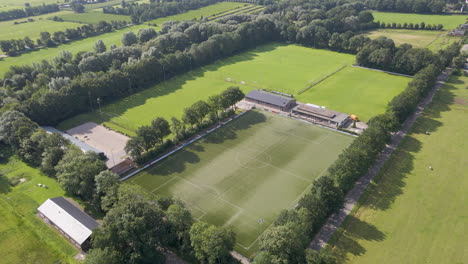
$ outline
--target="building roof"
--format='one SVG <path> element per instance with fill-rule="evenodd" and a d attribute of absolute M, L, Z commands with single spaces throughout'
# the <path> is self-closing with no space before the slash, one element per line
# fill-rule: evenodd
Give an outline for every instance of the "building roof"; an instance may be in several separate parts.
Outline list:
<path fill-rule="evenodd" d="M 295 102 L 295 99 L 275 94 L 263 91 L 257 90 L 253 90 L 247 94 L 246 98 L 259 101 L 265 102 L 269 104 L 274 105 L 279 107 L 283 107 L 287 105 L 292 102 Z"/>
<path fill-rule="evenodd" d="M 71 203 L 63 197 L 57 197 L 55 198 L 51 198 L 44 202 L 38 209 L 38 211 L 50 220 L 55 225 L 68 235 L 72 239 L 80 245 L 88 239 L 92 233 L 92 231 L 100 225 L 94 219 Z"/>
<path fill-rule="evenodd" d="M 297 112 L 302 113 L 324 119 L 340 123 L 346 120 L 349 116 L 348 114 L 343 113 L 324 108 L 322 107 L 309 104 L 301 104 L 297 106 L 292 110 Z"/>
<path fill-rule="evenodd" d="M 46 132 L 51 133 L 55 133 L 59 134 L 63 137 L 67 139 L 73 144 L 79 148 L 84 152 L 90 151 L 98 153 L 102 153 L 104 152 L 91 146 L 72 136 L 57 129 L 53 127 L 47 126 L 42 126 L 42 127 Z"/>

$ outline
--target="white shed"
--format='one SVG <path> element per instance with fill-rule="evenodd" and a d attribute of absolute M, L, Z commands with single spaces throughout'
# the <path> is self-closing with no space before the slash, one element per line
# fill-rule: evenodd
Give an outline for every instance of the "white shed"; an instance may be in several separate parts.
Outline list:
<path fill-rule="evenodd" d="M 75 206 L 63 197 L 57 197 L 55 198 L 51 198 L 44 202 L 38 209 L 39 214 L 42 218 L 56 227 L 76 244 L 81 247 L 90 237 L 94 229 L 98 227 L 99 223 L 90 216 Z"/>

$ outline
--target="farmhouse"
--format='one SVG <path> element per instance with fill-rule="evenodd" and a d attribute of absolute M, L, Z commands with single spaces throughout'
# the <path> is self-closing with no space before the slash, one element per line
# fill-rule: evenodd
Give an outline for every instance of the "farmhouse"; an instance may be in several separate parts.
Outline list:
<path fill-rule="evenodd" d="M 53 225 L 63 234 L 73 242 L 78 247 L 85 249 L 89 246 L 89 239 L 94 229 L 98 227 L 99 224 L 90 216 L 75 206 L 63 197 L 57 197 L 55 198 L 51 198 L 46 201 L 38 208 L 39 216 L 47 222 Z"/>
<path fill-rule="evenodd" d="M 326 108 L 310 104 L 301 104 L 292 109 L 292 113 L 302 117 L 313 119 L 321 122 L 325 122 L 332 125 L 339 127 L 343 126 L 349 119 L 349 115 L 335 111 L 327 109 Z"/>
<path fill-rule="evenodd" d="M 253 90 L 246 95 L 245 100 L 257 104 L 262 105 L 273 108 L 283 111 L 287 111 L 296 105 L 296 100 L 288 97 L 279 95 L 264 91 L 257 90 Z"/>

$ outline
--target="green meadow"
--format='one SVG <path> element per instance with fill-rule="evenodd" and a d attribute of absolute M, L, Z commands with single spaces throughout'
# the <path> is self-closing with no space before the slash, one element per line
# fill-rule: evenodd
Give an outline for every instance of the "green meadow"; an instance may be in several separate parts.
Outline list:
<path fill-rule="evenodd" d="M 65 193 L 54 179 L 44 175 L 38 170 L 29 166 L 14 156 L 10 156 L 6 149 L 2 149 L 0 154 L 4 154 L 6 158 L 0 160 L 0 247 L 1 263 L 9 264 L 26 263 L 48 264 L 51 263 L 77 263 L 73 258 L 78 252 L 58 231 L 45 224 L 40 218 L 36 216 L 37 207 L 49 198 L 66 195 Z M 14 187 L 9 184 L 9 180 L 15 177 L 24 178 L 26 181 Z M 38 187 L 37 183 L 45 184 L 49 188 Z"/>
<path fill-rule="evenodd" d="M 390 38 L 394 41 L 397 46 L 405 43 L 410 44 L 414 47 L 421 48 L 428 48 L 431 50 L 435 51 L 443 49 L 453 43 L 461 40 L 461 37 L 449 36 L 447 31 L 433 31 L 419 30 L 397 29 L 378 29 L 365 33 L 365 35 L 370 38 L 373 39 L 383 36 Z"/>
<path fill-rule="evenodd" d="M 468 142 L 466 138 L 467 125 L 466 118 L 468 111 L 468 77 L 458 77 L 452 76 L 435 96 L 431 104 L 417 120 L 411 131 L 406 137 L 360 200 L 357 206 L 332 239 L 330 246 L 342 263 L 382 263 L 468 263 L 467 245 L 468 237 L 467 226 L 468 212 L 467 208 L 468 170 Z"/>
<path fill-rule="evenodd" d="M 55 3 L 58 4 L 65 3 L 65 1 L 61 0 L 1 0 L 0 3 L 0 11 L 8 10 L 13 9 L 20 9 L 24 8 L 26 3 L 28 3 L 32 6 L 36 6 L 44 4 L 51 4 Z"/>
<path fill-rule="evenodd" d="M 461 24 L 465 23 L 467 19 L 467 15 L 438 15 L 426 14 L 404 13 L 382 12 L 373 11 L 372 13 L 374 17 L 374 21 L 378 21 L 388 23 L 408 23 L 419 24 L 423 22 L 427 24 L 441 24 L 444 26 L 444 30 L 451 30 L 457 27 Z"/>
<path fill-rule="evenodd" d="M 282 209 L 294 208 L 300 198 L 310 186 L 313 180 L 319 177 L 338 156 L 345 147 L 351 143 L 354 138 L 348 135 L 300 121 L 263 111 L 254 111 L 249 112 L 218 130 L 131 178 L 127 182 L 138 184 L 154 195 L 175 196 L 183 201 L 196 219 L 220 226 L 231 226 L 236 233 L 236 243 L 235 250 L 250 258 L 258 249 L 258 237 L 270 226 Z"/>
<path fill-rule="evenodd" d="M 330 108 L 357 115 L 363 120 L 368 120 L 372 115 L 384 112 L 387 102 L 405 88 L 409 78 L 401 77 L 375 71 L 352 68 L 350 64 L 354 63 L 354 56 L 325 50 L 315 49 L 294 45 L 287 45 L 272 43 L 217 62 L 173 78 L 125 98 L 108 104 L 102 107 L 102 112 L 91 112 L 77 116 L 65 121 L 58 126 L 62 129 L 67 129 L 88 121 L 103 123 L 114 129 L 131 135 L 139 126 L 149 124 L 155 117 L 160 116 L 166 118 L 181 117 L 184 109 L 198 100 L 205 100 L 210 96 L 219 93 L 230 86 L 238 86 L 246 93 L 254 89 L 265 89 L 278 91 L 295 95 L 299 101 L 323 105 Z M 301 94 L 296 95 L 302 90 L 346 65 L 348 66 L 324 81 Z"/>
<path fill-rule="evenodd" d="M 112 14 L 103 13 L 101 9 L 97 10 L 89 10 L 84 13 L 73 13 L 73 12 L 57 16 L 61 18 L 65 21 L 81 23 L 90 24 L 96 24 L 100 22 L 101 21 L 111 22 L 112 21 L 125 21 L 130 22 L 131 20 L 129 16 Z"/>
<path fill-rule="evenodd" d="M 146 22 L 152 24 L 156 24 L 159 26 L 168 21 L 174 21 L 191 20 L 195 19 L 198 20 L 202 17 L 209 17 L 212 15 L 217 14 L 222 12 L 226 12 L 226 11 L 249 6 L 254 6 L 250 4 L 231 2 L 220 2 L 215 4 L 200 8 L 201 9 L 192 10 L 181 14 L 165 17 L 160 18 Z"/>
<path fill-rule="evenodd" d="M 65 30 L 67 28 L 75 28 L 81 26 L 81 25 L 77 23 L 67 22 L 62 22 L 54 21 L 47 19 L 55 15 L 63 15 L 69 13 L 68 11 L 60 11 L 60 12 L 38 16 L 32 17 L 28 17 L 35 20 L 30 22 L 14 24 L 16 20 L 16 22 L 23 22 L 28 21 L 28 18 L 19 19 L 15 20 L 1 21 L 0 24 L 0 40 L 21 39 L 28 36 L 33 40 L 39 39 L 40 32 L 47 32 L 52 33 Z"/>

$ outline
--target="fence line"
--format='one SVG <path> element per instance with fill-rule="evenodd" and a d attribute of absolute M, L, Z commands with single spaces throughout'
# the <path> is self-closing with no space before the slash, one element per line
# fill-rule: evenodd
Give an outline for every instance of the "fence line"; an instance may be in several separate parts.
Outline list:
<path fill-rule="evenodd" d="M 356 65 L 352 65 L 352 67 L 360 68 L 370 70 L 381 72 L 387 73 L 390 74 L 399 76 L 408 77 L 412 78 L 414 76 L 410 75 L 402 74 L 388 71 L 382 70 L 371 68 L 370 68 Z"/>
<path fill-rule="evenodd" d="M 308 86 L 304 89 L 298 92 L 298 96 L 299 95 L 308 90 L 314 86 L 322 82 L 333 75 L 345 68 L 348 65 L 345 65 L 328 74 L 322 78 L 316 81 L 310 85 Z"/>

